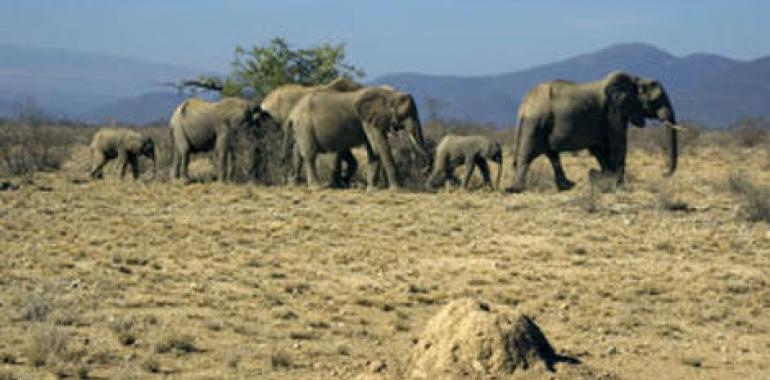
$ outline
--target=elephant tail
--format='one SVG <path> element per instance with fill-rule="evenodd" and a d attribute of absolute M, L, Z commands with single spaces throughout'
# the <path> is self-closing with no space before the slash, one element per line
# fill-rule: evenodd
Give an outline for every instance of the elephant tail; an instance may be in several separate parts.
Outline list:
<path fill-rule="evenodd" d="M 523 115 L 520 115 L 519 118 L 517 128 L 516 140 L 513 155 L 513 168 L 516 169 L 518 165 L 518 158 L 521 142 L 522 130 L 525 119 Z"/>
<path fill-rule="evenodd" d="M 282 128 L 284 132 L 283 140 L 282 153 L 284 162 L 287 162 L 291 156 L 292 151 L 294 143 L 293 134 L 293 123 L 291 119 L 287 119 L 284 123 Z"/>

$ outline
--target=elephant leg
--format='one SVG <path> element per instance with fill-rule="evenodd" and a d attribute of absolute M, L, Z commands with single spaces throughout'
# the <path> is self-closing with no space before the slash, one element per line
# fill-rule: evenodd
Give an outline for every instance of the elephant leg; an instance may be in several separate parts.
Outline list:
<path fill-rule="evenodd" d="M 465 171 L 464 175 L 462 179 L 461 185 L 463 189 L 468 190 L 470 183 L 471 178 L 476 165 L 475 160 L 473 156 L 465 157 Z"/>
<path fill-rule="evenodd" d="M 289 180 L 291 183 L 291 185 L 298 185 L 301 180 L 301 173 L 303 165 L 303 157 L 300 150 L 298 144 L 294 144 L 292 151 L 292 172 Z"/>
<path fill-rule="evenodd" d="M 92 152 L 94 163 L 90 172 L 89 173 L 90 177 L 94 179 L 103 178 L 103 174 L 102 170 L 108 161 L 103 152 L 96 151 Z"/>
<path fill-rule="evenodd" d="M 611 170 L 611 166 L 607 155 L 606 150 L 599 147 L 594 147 L 589 149 L 589 151 L 594 157 L 599 165 L 602 172 L 603 173 L 609 172 Z"/>
<path fill-rule="evenodd" d="M 228 177 L 230 181 L 234 181 L 236 173 L 237 165 L 234 149 L 231 148 L 227 150 L 226 156 L 229 167 Z M 251 166 L 252 168 L 257 167 L 253 163 Z M 252 173 L 253 177 L 257 173 Z"/>
<path fill-rule="evenodd" d="M 227 181 L 227 164 L 226 160 L 227 156 L 227 151 L 228 139 L 225 134 L 218 135 L 215 144 L 215 155 L 214 153 L 218 174 L 218 181 L 223 183 Z"/>
<path fill-rule="evenodd" d="M 172 151 L 172 159 L 170 171 L 170 179 L 173 180 L 178 178 L 179 176 L 179 155 L 177 149 L 174 148 Z"/>
<path fill-rule="evenodd" d="M 562 166 L 559 152 L 552 150 L 546 151 L 546 155 L 550 162 L 554 172 L 554 179 L 556 186 L 559 191 L 565 191 L 570 189 L 574 187 L 575 183 L 571 181 L 567 178 Z"/>
<path fill-rule="evenodd" d="M 133 154 L 129 154 L 128 157 L 128 162 L 131 168 L 132 176 L 135 181 L 139 178 L 139 160 L 137 155 Z"/>
<path fill-rule="evenodd" d="M 380 158 L 374 151 L 374 149 L 368 141 L 365 146 L 366 146 L 367 156 L 367 191 L 370 191 L 376 189 L 376 181 L 378 173 L 380 170 Z"/>
<path fill-rule="evenodd" d="M 123 150 L 122 150 L 118 152 L 118 157 L 119 177 L 122 181 L 123 180 L 125 176 L 127 170 L 128 162 L 127 152 Z"/>
<path fill-rule="evenodd" d="M 608 148 L 609 154 L 609 161 L 612 171 L 615 176 L 618 185 L 623 184 L 627 151 L 627 136 L 624 131 L 609 136 L 609 140 L 610 144 Z"/>
<path fill-rule="evenodd" d="M 306 171 L 307 183 L 308 188 L 313 189 L 319 189 L 322 187 L 318 178 L 316 164 L 318 154 L 317 149 L 312 142 L 308 141 L 306 142 L 300 142 L 301 155 L 304 161 Z"/>
<path fill-rule="evenodd" d="M 478 166 L 483 178 L 484 186 L 490 190 L 494 190 L 491 182 L 490 173 L 489 167 L 487 162 L 484 158 L 478 157 L 476 160 L 476 165 Z"/>
<path fill-rule="evenodd" d="M 350 150 L 347 150 L 342 152 L 337 153 L 335 157 L 335 162 L 333 175 L 334 181 L 334 186 L 344 188 L 349 188 L 351 184 L 351 181 L 357 170 L 358 165 L 357 161 Z M 346 164 L 346 168 L 344 172 L 342 170 L 342 164 L 343 160 Z"/>
<path fill-rule="evenodd" d="M 190 160 L 191 152 L 188 150 L 181 154 L 181 174 L 182 178 L 186 181 L 190 181 L 189 173 L 188 169 Z"/>
<path fill-rule="evenodd" d="M 512 185 L 506 188 L 506 192 L 511 192 L 516 193 L 524 191 L 526 184 L 526 178 L 529 167 L 534 159 L 538 157 L 542 152 L 537 129 L 538 125 L 536 120 L 525 120 L 523 125 L 519 126 L 521 129 L 519 136 L 519 141 L 516 142 L 517 146 L 516 150 L 517 154 L 514 158 L 514 176 Z"/>
<path fill-rule="evenodd" d="M 446 171 L 445 166 L 446 160 L 440 158 L 435 161 L 434 167 L 432 172 L 426 181 L 426 187 L 431 188 L 441 186 L 445 182 L 446 178 Z"/>
<path fill-rule="evenodd" d="M 332 173 L 331 187 L 336 188 L 342 188 L 342 160 L 341 153 L 334 154 L 335 155 Z"/>
<path fill-rule="evenodd" d="M 398 191 L 401 189 L 396 172 L 394 160 L 391 153 L 387 138 L 383 132 L 372 126 L 365 126 L 364 130 L 368 138 L 379 157 L 384 167 L 390 190 Z"/>

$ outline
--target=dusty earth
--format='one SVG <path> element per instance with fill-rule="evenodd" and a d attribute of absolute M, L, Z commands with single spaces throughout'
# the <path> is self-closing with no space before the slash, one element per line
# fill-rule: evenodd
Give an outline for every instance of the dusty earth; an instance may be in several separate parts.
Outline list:
<path fill-rule="evenodd" d="M 570 192 L 556 193 L 544 158 L 534 166 L 530 193 L 511 195 L 483 192 L 406 193 L 322 190 L 236 185 L 117 181 L 109 167 L 104 182 L 82 182 L 84 162 L 75 162 L 63 171 L 11 179 L 21 188 L 0 193 L 0 379 L 31 379 L 70 376 L 105 378 L 186 378 L 345 379 L 374 374 L 398 378 L 408 375 L 408 357 L 425 324 L 446 303 L 467 296 L 502 304 L 532 317 L 559 354 L 572 356 L 602 373 L 625 379 L 766 379 L 770 370 L 770 232 L 767 222 L 748 222 L 743 216 L 743 198 L 729 189 L 727 177 L 739 167 L 757 184 L 770 185 L 770 158 L 765 150 L 706 147 L 684 152 L 676 176 L 664 180 L 661 155 L 636 151 L 629 157 L 628 184 L 612 192 L 591 191 L 586 174 L 595 162 L 585 155 L 564 157 L 565 169 L 579 185 Z"/>

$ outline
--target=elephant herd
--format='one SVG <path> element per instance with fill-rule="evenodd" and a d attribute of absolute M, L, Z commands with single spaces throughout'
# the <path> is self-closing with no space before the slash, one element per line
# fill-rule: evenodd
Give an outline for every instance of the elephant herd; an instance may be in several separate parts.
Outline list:
<path fill-rule="evenodd" d="M 358 167 L 352 148 L 365 147 L 367 189 L 373 189 L 378 172 L 384 172 L 389 188 L 398 191 L 401 187 L 388 137 L 402 130 L 406 133 L 415 152 L 432 166 L 425 187 L 434 188 L 449 180 L 467 188 L 474 169 L 478 167 L 487 188 L 498 188 L 502 171 L 503 150 L 499 142 L 483 136 L 448 135 L 441 140 L 431 158 L 427 150 L 416 104 L 411 94 L 386 86 L 366 86 L 344 78 L 320 86 L 284 85 L 267 95 L 261 103 L 237 98 L 226 98 L 216 103 L 193 98 L 184 101 L 174 111 L 169 122 L 173 153 L 171 179 L 188 179 L 187 168 L 191 153 L 213 151 L 218 178 L 222 181 L 232 180 L 235 168 L 234 141 L 241 131 L 255 132 L 261 128 L 282 128 L 284 158 L 291 157 L 292 182 L 296 183 L 304 167 L 308 188 L 322 188 L 316 167 L 319 153 L 335 153 L 332 186 L 348 186 Z M 677 164 L 677 126 L 671 101 L 659 81 L 616 70 L 596 82 L 578 83 L 562 80 L 549 81 L 537 85 L 524 96 L 518 111 L 518 127 L 513 159 L 514 177 L 506 192 L 524 191 L 528 167 L 534 159 L 544 153 L 551 164 L 557 189 L 566 191 L 575 185 L 567 177 L 561 164 L 560 153 L 587 149 L 596 159 L 604 175 L 610 176 L 620 184 L 624 179 L 628 126 L 644 127 L 646 119 L 658 119 L 666 130 L 669 145 L 667 175 L 673 174 Z M 131 166 L 134 178 L 138 177 L 138 157 L 145 156 L 155 160 L 156 148 L 153 140 L 129 129 L 104 128 L 96 133 L 90 147 L 94 162 L 90 175 L 98 179 L 107 160 L 118 158 L 121 178 L 125 175 L 127 165 Z M 488 164 L 490 160 L 498 165 L 497 177 L 493 187 Z M 453 172 L 460 165 L 466 166 L 459 182 Z"/>

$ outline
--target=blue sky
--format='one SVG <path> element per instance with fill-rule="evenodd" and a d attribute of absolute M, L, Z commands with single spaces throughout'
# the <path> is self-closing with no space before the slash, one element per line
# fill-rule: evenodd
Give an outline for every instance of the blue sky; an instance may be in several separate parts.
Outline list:
<path fill-rule="evenodd" d="M 368 78 L 391 72 L 416 72 L 440 74 L 471 75 L 513 71 L 623 42 L 647 42 L 679 55 L 697 52 L 713 52 L 743 59 L 751 59 L 770 54 L 770 0 L 639 1 L 615 0 L 552 1 L 484 0 L 472 1 L 436 0 L 346 0 L 342 1 L 298 0 L 265 1 L 217 0 L 1 0 L 0 5 L 0 43 L 73 49 L 171 63 L 223 72 L 227 70 L 235 46 L 266 42 L 279 34 L 297 46 L 307 46 L 321 42 L 346 43 L 349 61 L 365 69 Z"/>

